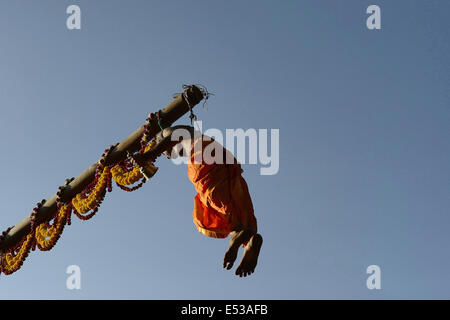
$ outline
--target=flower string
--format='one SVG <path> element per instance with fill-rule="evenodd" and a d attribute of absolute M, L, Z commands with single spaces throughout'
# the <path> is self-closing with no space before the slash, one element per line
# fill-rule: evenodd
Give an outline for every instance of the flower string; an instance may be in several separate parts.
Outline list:
<path fill-rule="evenodd" d="M 103 171 L 100 175 L 94 186 L 90 186 L 80 193 L 75 196 L 72 200 L 72 205 L 74 209 L 74 214 L 82 220 L 87 220 L 93 217 L 97 211 L 104 198 L 106 194 L 107 189 L 111 188 L 110 182 L 111 176 L 110 167 L 107 166 L 103 168 Z M 91 214 L 83 215 L 91 211 L 92 210 Z"/>
<path fill-rule="evenodd" d="M 96 214 L 107 193 L 112 191 L 112 179 L 123 190 L 130 192 L 139 189 L 149 177 L 153 176 L 157 170 L 151 161 L 141 167 L 130 154 L 125 160 L 113 165 L 108 165 L 108 158 L 117 144 L 105 149 L 98 163 L 93 181 L 81 192 L 70 199 L 63 201 L 64 191 L 75 178 L 67 179 L 64 185 L 59 187 L 56 198 L 57 210 L 53 217 L 45 222 L 37 223 L 37 215 L 45 203 L 45 199 L 38 203 L 30 215 L 30 230 L 17 245 L 0 253 L 0 272 L 8 275 L 18 270 L 22 266 L 30 251 L 36 247 L 43 251 L 50 251 L 56 244 L 64 230 L 65 225 L 70 225 L 72 212 L 82 220 L 88 220 Z M 141 149 L 138 153 L 145 153 L 152 149 L 156 143 L 155 139 L 149 142 L 151 122 L 158 116 L 154 114 L 150 114 L 146 121 L 141 139 Z M 4 241 L 12 227 L 0 234 L 0 244 Z M 158 118 L 160 126 L 163 122 L 159 113 Z M 139 181 L 135 186 L 131 186 Z"/>
<path fill-rule="evenodd" d="M 42 251 L 47 251 L 53 248 L 60 237 L 63 231 L 72 209 L 70 205 L 65 204 L 60 207 L 57 215 L 53 219 L 53 223 L 51 226 L 49 222 L 42 223 L 36 228 L 35 235 L 36 241 L 38 248 Z"/>
<path fill-rule="evenodd" d="M 29 233 L 13 248 L 9 252 L 2 254 L 1 265 L 2 272 L 6 275 L 8 275 L 16 271 L 20 268 L 27 257 L 29 253 L 33 243 L 34 239 L 34 233 Z"/>

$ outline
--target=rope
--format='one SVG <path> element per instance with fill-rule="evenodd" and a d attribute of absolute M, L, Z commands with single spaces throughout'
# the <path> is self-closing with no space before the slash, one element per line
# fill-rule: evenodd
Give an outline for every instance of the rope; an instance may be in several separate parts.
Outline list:
<path fill-rule="evenodd" d="M 193 107 L 189 99 L 188 93 L 188 89 L 190 89 L 194 86 L 198 88 L 201 92 L 203 96 L 203 109 L 208 110 L 208 99 L 214 94 L 209 92 L 205 86 L 199 84 L 191 85 L 187 85 L 183 84 L 182 87 L 185 90 L 181 93 L 175 93 L 172 98 L 178 98 L 176 97 L 182 96 L 188 106 L 190 115 L 189 116 L 192 126 L 194 121 L 197 121 L 197 117 L 194 113 L 193 111 Z"/>

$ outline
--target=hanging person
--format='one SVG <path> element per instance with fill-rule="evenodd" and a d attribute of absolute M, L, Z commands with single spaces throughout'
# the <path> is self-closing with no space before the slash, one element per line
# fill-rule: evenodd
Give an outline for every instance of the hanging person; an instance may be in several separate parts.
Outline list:
<path fill-rule="evenodd" d="M 257 222 L 247 184 L 241 174 L 243 170 L 231 152 L 213 139 L 200 133 L 191 126 L 176 126 L 167 128 L 158 133 L 156 137 L 156 143 L 160 145 L 165 144 L 164 153 L 168 158 L 188 157 L 187 162 L 188 177 L 195 187 L 197 194 L 194 199 L 193 221 L 199 232 L 209 237 L 218 238 L 225 238 L 230 237 L 228 249 L 225 254 L 222 266 L 228 270 L 232 268 L 238 254 L 239 249 L 242 245 L 244 251 L 243 256 L 235 272 L 239 277 L 244 277 L 253 273 L 256 267 L 260 250 L 263 240 L 261 235 L 257 233 Z M 178 139 L 181 135 L 184 139 Z"/>

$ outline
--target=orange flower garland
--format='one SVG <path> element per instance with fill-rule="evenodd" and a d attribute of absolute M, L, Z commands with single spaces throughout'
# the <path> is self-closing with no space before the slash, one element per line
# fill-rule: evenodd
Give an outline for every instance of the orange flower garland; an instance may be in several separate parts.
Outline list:
<path fill-rule="evenodd" d="M 1 260 L 1 268 L 4 274 L 8 275 L 18 270 L 22 265 L 29 253 L 33 243 L 34 239 L 34 234 L 30 233 L 14 248 L 9 252 L 2 255 Z"/>
<path fill-rule="evenodd" d="M 51 225 L 47 222 L 40 224 L 36 229 L 35 233 L 36 243 L 38 247 L 41 251 L 47 251 L 53 248 L 56 243 L 59 239 L 62 233 L 67 222 L 72 209 L 70 205 L 65 204 L 61 206 L 57 214 L 54 218 L 53 224 Z"/>
<path fill-rule="evenodd" d="M 87 220 L 91 218 L 95 215 L 104 199 L 107 191 L 111 191 L 111 178 L 110 167 L 104 167 L 103 171 L 98 179 L 96 178 L 91 186 L 87 188 L 82 192 L 76 195 L 72 200 L 72 206 L 74 210 L 75 215 L 82 220 Z M 87 213 L 92 210 L 88 215 Z"/>
<path fill-rule="evenodd" d="M 140 188 L 146 181 L 142 172 L 142 168 L 137 165 L 130 156 L 126 160 L 118 164 L 111 168 L 112 178 L 121 189 L 129 192 L 134 191 Z M 155 139 L 146 146 L 144 138 L 141 142 L 142 148 L 138 153 L 145 153 L 149 151 L 156 143 Z M 150 162 L 145 165 L 146 169 L 153 175 L 159 169 Z M 137 183 L 141 178 L 142 180 L 139 184 L 131 188 L 125 187 Z M 146 134 L 144 130 L 143 138 Z"/>
<path fill-rule="evenodd" d="M 135 183 L 140 180 L 143 176 L 141 172 L 139 167 L 135 167 L 131 170 L 127 170 L 127 168 L 118 164 L 111 169 L 112 178 L 119 184 L 123 186 L 131 185 Z"/>
<path fill-rule="evenodd" d="M 74 214 L 82 220 L 88 220 L 96 213 L 107 192 L 112 190 L 111 182 L 112 178 L 121 189 L 128 191 L 133 191 L 141 187 L 146 180 L 142 172 L 150 176 L 157 172 L 157 168 L 150 162 L 145 164 L 144 168 L 139 167 L 132 157 L 112 166 L 106 166 L 107 157 L 115 146 L 111 146 L 110 148 L 106 149 L 99 161 L 95 177 L 88 187 L 74 197 L 67 203 L 62 203 L 62 196 L 66 186 L 75 179 L 67 179 L 65 185 L 60 187 L 57 196 L 57 204 L 58 210 L 52 219 L 52 223 L 49 221 L 41 223 L 36 226 L 36 215 L 44 204 L 45 200 L 41 201 L 34 209 L 30 217 L 31 229 L 29 233 L 14 247 L 4 252 L 0 252 L 0 272 L 8 275 L 18 270 L 22 265 L 31 250 L 36 246 L 42 251 L 48 251 L 54 247 L 61 235 L 66 224 L 70 224 L 72 209 Z M 156 143 L 154 140 L 147 144 L 149 131 L 150 127 L 150 123 L 154 116 L 148 116 L 141 141 L 142 148 L 138 153 L 147 153 Z M 4 240 L 11 227 L 0 236 L 0 242 Z M 139 184 L 131 188 L 127 187 L 141 180 Z"/>

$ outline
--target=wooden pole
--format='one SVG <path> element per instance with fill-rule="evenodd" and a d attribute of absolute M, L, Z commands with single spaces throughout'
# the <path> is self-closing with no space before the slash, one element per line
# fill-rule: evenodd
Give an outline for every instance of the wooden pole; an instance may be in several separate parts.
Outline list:
<path fill-rule="evenodd" d="M 106 165 L 115 164 L 125 159 L 128 151 L 133 154 L 141 148 L 140 141 L 144 128 L 141 126 L 114 149 L 108 157 Z M 82 191 L 93 181 L 98 163 L 95 163 L 69 184 L 62 195 L 62 201 L 66 202 Z M 29 215 L 11 229 L 0 244 L 0 251 L 4 251 L 17 245 L 25 235 L 30 232 L 30 216 Z M 190 110 L 189 106 L 181 94 L 165 107 L 161 111 L 162 118 L 167 125 L 170 125 Z M 56 200 L 58 196 L 55 195 L 48 199 L 36 215 L 36 223 L 38 224 L 50 220 L 54 215 L 57 209 Z M 197 86 L 190 86 L 186 91 L 191 108 L 198 104 L 204 97 L 202 92 Z M 153 120 L 150 127 L 149 138 L 153 138 L 160 130 L 157 120 Z"/>

